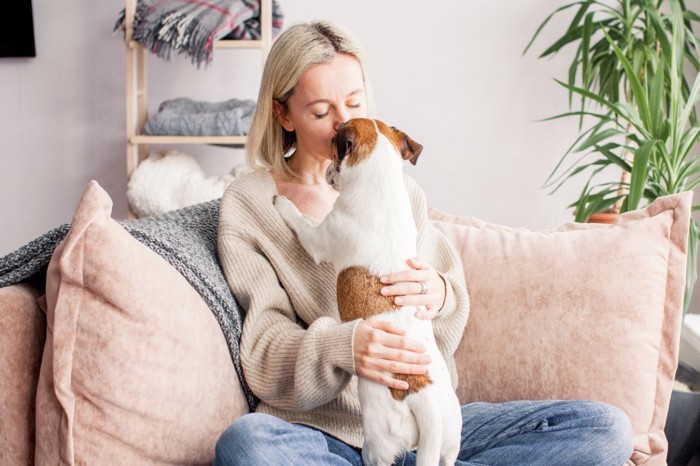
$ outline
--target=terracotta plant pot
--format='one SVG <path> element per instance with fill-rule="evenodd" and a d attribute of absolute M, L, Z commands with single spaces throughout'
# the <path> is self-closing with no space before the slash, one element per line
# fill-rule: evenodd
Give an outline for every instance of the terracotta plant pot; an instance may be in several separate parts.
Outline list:
<path fill-rule="evenodd" d="M 619 217 L 619 213 L 609 212 L 601 212 L 592 214 L 587 223 L 593 223 L 610 224 L 614 223 L 617 218 Z"/>

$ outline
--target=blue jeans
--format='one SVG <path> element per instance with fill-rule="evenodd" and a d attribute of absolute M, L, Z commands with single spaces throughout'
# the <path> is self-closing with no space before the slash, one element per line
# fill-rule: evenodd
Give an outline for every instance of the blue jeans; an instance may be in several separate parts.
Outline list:
<path fill-rule="evenodd" d="M 456 464 L 462 466 L 504 465 L 589 466 L 599 465 L 620 466 L 630 457 L 633 449 L 633 436 L 631 424 L 625 413 L 614 407 L 601 403 L 586 401 L 514 401 L 500 404 L 474 403 L 462 407 L 463 424 L 461 450 Z M 255 465 L 345 465 L 362 466 L 361 451 L 329 435 L 308 426 L 293 424 L 265 414 L 249 414 L 240 418 L 226 429 L 217 443 L 214 466 Z M 415 452 L 409 452 L 394 462 L 396 466 L 414 466 L 416 459 Z"/>

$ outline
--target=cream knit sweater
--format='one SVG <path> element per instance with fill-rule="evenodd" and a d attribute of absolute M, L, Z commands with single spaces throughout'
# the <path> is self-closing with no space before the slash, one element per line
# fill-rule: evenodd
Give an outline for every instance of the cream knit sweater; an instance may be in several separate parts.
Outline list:
<path fill-rule="evenodd" d="M 315 427 L 357 447 L 362 447 L 361 413 L 353 355 L 353 335 L 357 322 L 340 323 L 336 300 L 336 274 L 328 263 L 315 264 L 272 205 L 277 186 L 267 170 L 259 170 L 239 178 L 231 184 L 222 198 L 219 225 L 219 255 L 228 283 L 242 308 L 246 311 L 241 342 L 241 360 L 246 380 L 253 391 L 261 400 L 257 410 L 293 422 Z M 437 343 L 450 368 L 454 385 L 457 379 L 453 355 L 462 336 L 468 315 L 469 304 L 460 260 L 443 235 L 429 224 L 424 193 L 410 177 L 405 178 L 418 230 L 418 256 L 441 272 L 447 283 L 446 303 L 434 321 Z"/>

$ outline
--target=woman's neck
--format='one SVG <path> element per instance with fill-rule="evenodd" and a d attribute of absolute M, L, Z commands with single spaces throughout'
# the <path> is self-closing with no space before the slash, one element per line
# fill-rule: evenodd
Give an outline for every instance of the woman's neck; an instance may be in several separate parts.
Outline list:
<path fill-rule="evenodd" d="M 331 160 L 327 158 L 316 156 L 306 156 L 296 153 L 287 161 L 288 168 L 297 176 L 287 181 L 294 183 L 309 185 L 327 185 L 326 172 Z"/>

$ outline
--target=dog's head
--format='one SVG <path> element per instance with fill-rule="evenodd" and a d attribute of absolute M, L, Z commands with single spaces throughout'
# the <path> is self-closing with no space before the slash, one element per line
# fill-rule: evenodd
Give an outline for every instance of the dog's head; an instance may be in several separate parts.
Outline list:
<path fill-rule="evenodd" d="M 361 163 L 373 154 L 380 138 L 386 138 L 395 149 L 397 156 L 409 161 L 415 165 L 423 147 L 409 137 L 402 131 L 387 125 L 381 121 L 363 118 L 356 118 L 340 125 L 334 138 L 333 143 L 334 150 L 332 167 L 337 173 L 344 167 L 352 167 Z"/>

